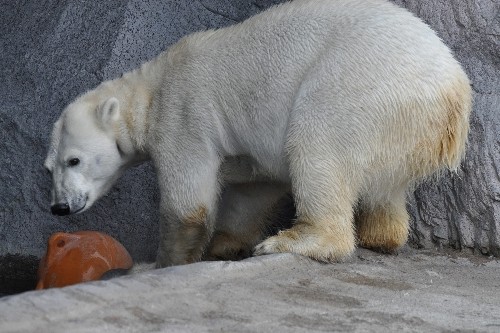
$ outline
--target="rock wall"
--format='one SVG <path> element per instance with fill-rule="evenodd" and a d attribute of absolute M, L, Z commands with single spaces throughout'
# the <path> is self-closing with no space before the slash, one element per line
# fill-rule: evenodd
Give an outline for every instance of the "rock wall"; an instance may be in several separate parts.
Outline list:
<path fill-rule="evenodd" d="M 157 210 L 159 197 L 153 170 L 149 164 L 130 170 L 118 183 L 110 193 L 85 214 L 61 218 L 52 216 L 49 211 L 49 196 L 50 180 L 42 166 L 46 153 L 51 127 L 64 107 L 78 95 L 104 80 L 113 78 L 151 58 L 184 35 L 195 31 L 225 26 L 242 20 L 281 0 L 222 0 L 178 1 L 174 0 L 152 1 L 135 0 L 121 1 L 20 1 L 0 0 L 0 185 L 0 282 L 15 278 L 9 258 L 24 256 L 29 259 L 29 272 L 34 273 L 33 257 L 38 258 L 44 253 L 46 241 L 52 232 L 88 229 L 104 231 L 121 241 L 136 260 L 153 260 L 157 244 Z M 456 176 L 446 175 L 437 182 L 433 181 L 422 185 L 409 200 L 409 209 L 413 218 L 412 243 L 417 246 L 431 247 L 436 245 L 475 249 L 487 254 L 500 255 L 500 178 L 498 173 L 500 120 L 500 3 L 492 0 L 445 1 L 425 0 L 395 0 L 431 25 L 453 50 L 471 78 L 475 95 L 469 149 L 461 172 Z"/>

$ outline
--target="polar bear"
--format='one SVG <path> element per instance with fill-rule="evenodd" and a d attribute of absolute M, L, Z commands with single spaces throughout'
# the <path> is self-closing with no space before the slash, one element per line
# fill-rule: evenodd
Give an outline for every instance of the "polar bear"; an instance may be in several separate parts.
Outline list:
<path fill-rule="evenodd" d="M 385 0 L 296 0 L 272 8 L 237 25 L 188 35 L 155 58 L 117 79 L 105 82 L 79 97 L 66 108 L 54 126 L 50 149 L 45 164 L 53 177 L 52 212 L 61 215 L 83 212 L 108 190 L 124 169 L 151 158 L 157 173 L 161 197 L 160 218 L 160 243 L 156 263 L 157 267 L 194 262 L 201 259 L 209 246 L 218 247 L 213 237 L 232 242 L 235 229 L 244 239 L 247 228 L 261 224 L 267 212 L 252 217 L 256 222 L 220 210 L 244 207 L 245 195 L 236 196 L 241 203 L 220 204 L 221 189 L 227 185 L 254 186 L 267 211 L 287 193 L 291 193 L 297 211 L 293 226 L 260 242 L 253 250 L 254 255 L 291 252 L 327 262 L 339 261 L 348 257 L 358 245 L 391 252 L 404 244 L 408 236 L 409 218 L 405 208 L 405 193 L 419 181 L 446 168 L 456 170 L 464 153 L 471 109 L 471 91 L 468 78 L 449 50 L 426 24 L 405 10 Z M 217 217 L 231 216 L 222 224 L 239 226 L 226 235 L 217 232 Z M 278 190 L 271 191 L 270 182 L 277 184 Z"/>

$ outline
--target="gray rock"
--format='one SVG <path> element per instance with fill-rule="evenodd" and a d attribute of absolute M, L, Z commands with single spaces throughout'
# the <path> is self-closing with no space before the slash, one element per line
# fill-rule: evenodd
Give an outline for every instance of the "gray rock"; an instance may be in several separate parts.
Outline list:
<path fill-rule="evenodd" d="M 0 331 L 6 333 L 120 332 L 392 332 L 498 332 L 500 328 L 500 300 L 498 275 L 500 261 L 474 256 L 452 256 L 417 250 L 403 253 L 398 256 L 376 254 L 367 250 L 359 250 L 350 262 L 334 265 L 326 265 L 295 255 L 287 254 L 258 257 L 236 262 L 205 262 L 153 271 L 137 275 L 43 291 L 30 292 L 0 299 Z"/>
<path fill-rule="evenodd" d="M 48 238 L 55 231 L 101 230 L 120 240 L 136 260 L 153 260 L 157 245 L 158 191 L 152 167 L 148 164 L 129 171 L 118 183 L 110 193 L 85 214 L 61 218 L 52 216 L 49 211 L 49 197 L 50 179 L 42 167 L 48 144 L 51 126 L 65 106 L 79 94 L 105 80 L 113 78 L 151 58 L 184 35 L 194 31 L 225 26 L 240 21 L 281 0 L 259 0 L 145 1 L 139 0 L 117 1 L 58 1 L 28 2 L 0 0 L 0 191 L 0 267 L 10 255 L 41 258 Z M 419 247 L 450 246 L 460 249 L 473 249 L 486 254 L 500 255 L 500 191 L 498 135 L 500 131 L 500 24 L 499 19 L 500 5 L 498 1 L 466 1 L 394 0 L 428 22 L 453 50 L 471 78 L 475 92 L 469 149 L 461 172 L 457 175 L 444 175 L 439 181 L 431 180 L 420 187 L 410 199 L 409 209 L 413 218 L 412 244 Z"/>

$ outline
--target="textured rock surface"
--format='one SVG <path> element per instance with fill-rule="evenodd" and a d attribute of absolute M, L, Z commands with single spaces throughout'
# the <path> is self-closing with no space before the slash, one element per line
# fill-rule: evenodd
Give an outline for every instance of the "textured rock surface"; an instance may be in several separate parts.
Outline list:
<path fill-rule="evenodd" d="M 326 265 L 290 254 L 259 257 L 237 262 L 206 262 L 154 271 L 139 275 L 57 289 L 27 293 L 0 299 L 0 331 L 6 333 L 48 332 L 52 333 L 83 332 L 315 332 L 499 332 L 500 326 L 499 279 L 500 261 L 476 257 L 451 257 L 420 250 L 415 250 L 395 256 L 385 256 L 361 249 L 351 262 L 335 265 Z"/>
<path fill-rule="evenodd" d="M 145 1 L 139 0 L 117 1 L 20 1 L 0 0 L 0 156 L 0 264 L 9 255 L 41 256 L 48 238 L 53 232 L 90 229 L 104 231 L 121 241 L 136 260 L 152 260 L 156 249 L 158 193 L 152 167 L 147 165 L 132 170 L 124 176 L 110 193 L 85 214 L 62 218 L 53 217 L 49 212 L 49 179 L 42 167 L 51 127 L 66 104 L 79 94 L 105 80 L 115 77 L 151 58 L 184 35 L 194 31 L 223 26 L 237 22 L 281 0 L 259 0 Z M 499 1 L 488 0 L 452 1 L 418 0 L 394 0 L 428 22 L 452 49 L 464 66 L 473 83 L 475 102 L 470 146 L 463 170 L 457 177 L 444 176 L 438 184 L 430 182 L 420 187 L 409 205 L 414 221 L 412 239 L 416 245 L 430 247 L 435 244 L 480 250 L 485 253 L 500 254 L 500 178 L 498 174 L 500 151 L 498 147 L 500 128 L 500 65 L 498 54 L 500 47 Z M 9 272 L 0 270 L 0 276 Z"/>

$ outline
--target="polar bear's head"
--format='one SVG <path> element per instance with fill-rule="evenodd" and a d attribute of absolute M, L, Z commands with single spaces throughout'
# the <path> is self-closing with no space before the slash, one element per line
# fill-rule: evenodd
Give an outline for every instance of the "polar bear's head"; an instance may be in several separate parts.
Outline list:
<path fill-rule="evenodd" d="M 82 212 L 89 208 L 97 199 L 106 193 L 123 172 L 128 163 L 127 156 L 120 147 L 117 135 L 120 131 L 121 122 L 119 101 L 112 97 L 102 101 L 92 98 L 81 98 L 68 106 L 54 125 L 49 152 L 44 164 L 52 175 L 51 208 L 53 214 L 60 215 L 66 215 Z"/>

